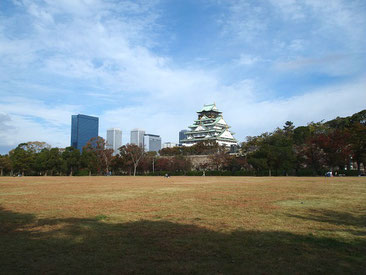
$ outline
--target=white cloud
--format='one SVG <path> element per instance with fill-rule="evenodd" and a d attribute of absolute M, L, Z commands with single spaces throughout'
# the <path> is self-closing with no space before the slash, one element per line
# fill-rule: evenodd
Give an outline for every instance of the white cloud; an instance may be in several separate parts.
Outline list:
<path fill-rule="evenodd" d="M 301 39 L 295 39 L 291 41 L 288 47 L 290 50 L 295 51 L 300 51 L 304 49 L 305 48 L 304 43 L 305 45 L 305 41 Z"/>
<path fill-rule="evenodd" d="M 227 121 L 233 125 L 233 130 L 237 132 L 239 140 L 243 140 L 245 136 L 252 135 L 257 135 L 266 131 L 272 131 L 277 127 L 281 127 L 288 120 L 293 121 L 296 126 L 305 125 L 312 121 L 330 120 L 338 116 L 348 116 L 365 108 L 366 96 L 366 77 L 363 78 L 351 84 L 337 85 L 333 85 L 308 91 L 302 95 L 289 98 L 258 102 L 249 102 L 240 108 L 238 102 L 226 112 L 229 117 Z"/>
<path fill-rule="evenodd" d="M 305 14 L 304 9 L 302 2 L 303 1 L 291 0 L 270 0 L 269 2 L 280 10 L 287 19 L 296 20 L 300 20 L 305 18 Z"/>
<path fill-rule="evenodd" d="M 332 54 L 314 58 L 297 57 L 297 58 L 291 60 L 274 63 L 274 69 L 282 72 L 289 71 L 299 71 L 301 70 L 310 71 L 314 73 L 322 73 L 331 76 L 346 76 L 353 75 L 359 73 L 362 69 L 365 63 L 359 56 L 358 54 Z"/>
<path fill-rule="evenodd" d="M 73 105 L 62 104 L 55 106 L 48 106 L 47 103 L 40 100 L 21 98 L 23 97 L 3 97 L 0 103 L 0 109 L 5 113 L 12 115 L 27 117 L 32 117 L 41 119 L 45 122 L 55 126 L 64 126 L 69 124 L 70 116 L 79 109 L 79 106 Z"/>
<path fill-rule="evenodd" d="M 19 144 L 24 142 L 33 141 L 44 141 L 50 144 L 55 147 L 63 147 L 68 146 L 70 138 L 69 127 L 62 127 L 46 124 L 48 125 L 42 125 L 44 124 L 35 121 L 30 117 L 15 115 L 7 114 L 8 117 L 10 117 L 10 123 L 6 124 L 7 128 L 0 132 L 1 147 L 8 146 L 8 148 L 15 148 Z"/>
<path fill-rule="evenodd" d="M 246 66 L 258 70 L 257 77 L 241 75 L 233 80 L 224 79 L 220 68 L 207 66 L 188 68 L 176 63 L 173 56 L 164 56 L 154 52 L 154 45 L 165 42 L 155 40 L 155 35 L 160 26 L 155 22 L 160 13 L 154 8 L 155 2 L 151 1 L 136 2 L 132 1 L 117 2 L 64 0 L 60 1 L 24 1 L 20 2 L 27 12 L 18 16 L 30 17 L 29 33 L 22 35 L 15 34 L 10 38 L 8 29 L 0 26 L 0 65 L 2 76 L 0 107 L 0 145 L 13 145 L 30 140 L 46 141 L 55 146 L 69 146 L 71 114 L 83 113 L 100 116 L 100 135 L 105 136 L 106 128 L 119 127 L 124 131 L 124 143 L 129 142 L 129 131 L 133 128 L 140 127 L 151 133 L 160 134 L 164 141 L 178 141 L 178 131 L 190 125 L 196 117 L 195 113 L 203 104 L 216 102 L 240 142 L 247 136 L 271 130 L 291 119 L 297 124 L 305 124 L 312 120 L 330 119 L 340 115 L 349 115 L 363 108 L 365 81 L 311 90 L 297 97 L 269 100 L 262 99 L 266 89 L 257 66 L 264 60 L 269 63 L 267 58 L 247 51 L 244 46 L 232 55 L 241 57 L 228 66 L 237 72 Z M 343 74 L 355 63 L 342 61 L 345 53 L 314 56 L 307 50 L 311 45 L 308 40 L 296 35 L 286 39 L 273 35 L 266 43 L 262 43 L 271 27 L 267 9 L 259 5 L 252 5 L 242 1 L 233 1 L 230 6 L 228 17 L 222 18 L 223 36 L 228 46 L 233 41 L 253 42 L 253 48 L 269 44 L 268 52 L 278 54 L 275 69 L 283 71 L 320 67 L 322 71 L 336 75 Z M 278 3 L 281 13 L 294 13 L 285 20 L 305 20 L 310 6 L 317 10 L 316 3 L 309 1 L 303 3 L 287 0 Z M 334 24 L 348 26 L 355 21 L 346 14 Z M 16 15 L 1 19 L 4 26 L 9 26 L 18 19 Z M 334 7 L 321 13 L 328 14 L 333 10 L 343 14 Z M 327 9 L 324 5 L 318 10 Z"/>
<path fill-rule="evenodd" d="M 247 65 L 249 66 L 254 64 L 259 61 L 259 58 L 254 56 L 245 54 L 241 54 L 239 59 L 238 62 L 239 65 Z"/>

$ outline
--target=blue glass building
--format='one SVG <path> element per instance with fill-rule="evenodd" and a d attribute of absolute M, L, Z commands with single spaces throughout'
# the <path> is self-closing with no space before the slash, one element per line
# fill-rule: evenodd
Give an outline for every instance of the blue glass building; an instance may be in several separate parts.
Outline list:
<path fill-rule="evenodd" d="M 98 137 L 99 119 L 98 117 L 94 117 L 80 114 L 76 115 L 72 115 L 71 132 L 71 146 L 75 148 L 80 150 L 82 153 L 82 149 L 90 139 L 94 137 Z"/>

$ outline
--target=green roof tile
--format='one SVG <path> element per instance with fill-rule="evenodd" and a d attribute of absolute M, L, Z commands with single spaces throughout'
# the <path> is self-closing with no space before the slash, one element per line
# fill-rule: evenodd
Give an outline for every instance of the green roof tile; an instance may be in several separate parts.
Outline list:
<path fill-rule="evenodd" d="M 221 113 L 217 108 L 215 103 L 213 104 L 205 104 L 201 111 L 197 111 L 199 112 L 197 113 L 204 112 L 212 111 Z"/>

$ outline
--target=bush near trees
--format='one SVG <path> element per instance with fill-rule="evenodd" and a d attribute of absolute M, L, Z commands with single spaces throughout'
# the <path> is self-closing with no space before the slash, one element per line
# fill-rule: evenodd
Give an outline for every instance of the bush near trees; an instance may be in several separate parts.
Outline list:
<path fill-rule="evenodd" d="M 174 175 L 202 175 L 204 170 L 206 175 L 222 175 L 277 176 L 289 175 L 308 176 L 323 175 L 327 171 L 336 171 L 340 174 L 359 175 L 361 164 L 366 165 L 366 109 L 349 117 L 343 118 L 339 117 L 327 122 L 312 122 L 305 126 L 295 127 L 291 121 L 287 121 L 283 127 L 257 136 L 247 137 L 247 141 L 242 143 L 237 154 L 231 154 L 215 142 L 200 142 L 190 147 L 181 147 L 165 148 L 159 151 L 159 155 L 155 152 L 144 152 L 142 148 L 132 144 L 128 144 L 121 147 L 118 154 L 114 157 L 112 149 L 107 149 L 105 141 L 102 137 L 92 138 L 86 145 L 81 152 L 73 147 L 68 147 L 64 149 L 52 148 L 48 143 L 35 141 L 20 144 L 7 155 L 0 155 L 0 175 L 105 175 L 111 172 L 115 175 L 163 175 L 167 173 Z M 195 155 L 203 157 L 207 155 L 206 161 L 193 165 L 192 160 Z M 355 162 L 358 171 L 350 169 Z"/>

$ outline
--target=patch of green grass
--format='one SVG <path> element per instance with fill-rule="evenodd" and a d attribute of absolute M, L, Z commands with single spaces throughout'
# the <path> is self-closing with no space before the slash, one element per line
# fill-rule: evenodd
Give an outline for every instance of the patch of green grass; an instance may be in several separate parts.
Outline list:
<path fill-rule="evenodd" d="M 108 219 L 107 218 L 107 216 L 102 214 L 95 216 L 95 220 L 100 221 Z"/>
<path fill-rule="evenodd" d="M 329 201 L 322 199 L 305 199 L 303 200 L 290 200 L 280 201 L 275 204 L 285 207 L 298 208 L 327 208 L 331 207 L 335 205 L 334 201 Z"/>

